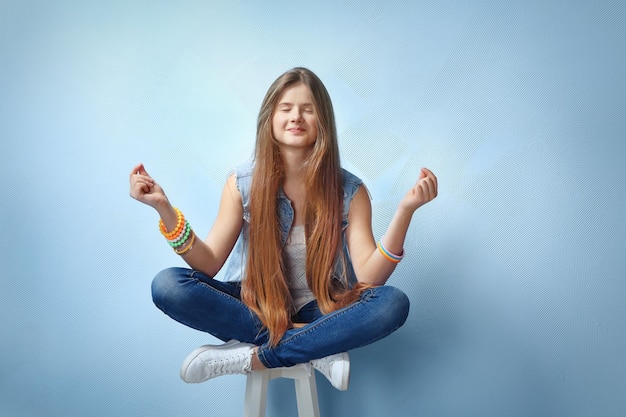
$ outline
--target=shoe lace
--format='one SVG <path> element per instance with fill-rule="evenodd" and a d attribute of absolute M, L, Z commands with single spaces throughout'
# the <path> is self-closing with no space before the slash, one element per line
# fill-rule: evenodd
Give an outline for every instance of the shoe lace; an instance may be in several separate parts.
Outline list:
<path fill-rule="evenodd" d="M 335 361 L 327 357 L 323 357 L 325 358 L 318 359 L 311 362 L 312 366 L 319 371 L 326 375 L 330 374 L 331 365 Z"/>
<path fill-rule="evenodd" d="M 212 375 L 235 374 L 244 373 L 244 374 L 249 372 L 250 364 L 248 360 L 249 354 L 245 352 L 237 352 L 219 359 L 212 364 L 214 366 L 209 366 L 211 376 Z"/>

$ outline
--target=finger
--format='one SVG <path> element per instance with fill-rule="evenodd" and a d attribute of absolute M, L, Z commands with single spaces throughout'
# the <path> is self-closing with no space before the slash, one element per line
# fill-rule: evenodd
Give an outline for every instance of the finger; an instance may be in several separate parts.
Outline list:
<path fill-rule="evenodd" d="M 431 199 L 431 191 L 428 178 L 423 178 L 418 182 L 414 188 L 414 194 L 417 199 L 423 204 Z"/>
<path fill-rule="evenodd" d="M 428 200 L 432 200 L 436 195 L 436 188 L 434 180 L 431 178 L 427 181 L 426 182 L 428 190 Z"/>
<path fill-rule="evenodd" d="M 145 169 L 144 164 L 140 163 L 133 168 L 130 174 L 131 181 L 133 177 L 137 175 L 143 176 L 143 177 L 152 181 L 154 181 L 152 179 Z"/>
<path fill-rule="evenodd" d="M 436 176 L 431 172 L 432 177 L 433 181 L 434 191 L 434 196 L 435 198 L 438 194 L 438 180 Z"/>
<path fill-rule="evenodd" d="M 131 176 L 130 184 L 131 182 L 131 187 L 137 188 L 140 187 L 149 187 L 149 188 L 154 186 L 155 182 L 151 177 L 137 173 L 136 173 Z"/>
<path fill-rule="evenodd" d="M 420 181 L 416 182 L 414 186 L 411 188 L 410 193 L 414 198 L 421 199 L 424 191 L 422 181 L 421 179 Z"/>
<path fill-rule="evenodd" d="M 423 194 L 422 194 L 424 202 L 428 202 L 432 199 L 432 195 L 431 182 L 427 179 L 423 181 L 422 182 L 422 190 Z"/>
<path fill-rule="evenodd" d="M 150 176 L 146 170 L 143 164 L 139 164 L 139 168 L 137 172 L 138 174 L 143 175 L 150 177 Z"/>
<path fill-rule="evenodd" d="M 131 189 L 130 193 L 133 198 L 138 198 L 142 196 L 148 192 L 147 186 L 145 183 L 141 183 L 137 182 L 131 188 Z"/>
<path fill-rule="evenodd" d="M 150 188 L 154 187 L 156 183 L 154 179 L 149 176 L 138 173 L 136 173 L 131 175 L 131 180 L 130 178 L 131 185 L 136 184 L 145 184 Z"/>
<path fill-rule="evenodd" d="M 143 164 L 141 162 L 134 167 L 133 168 L 130 173 L 130 177 L 131 177 L 139 172 L 139 170 L 143 168 Z"/>
<path fill-rule="evenodd" d="M 142 183 L 141 182 L 140 187 L 144 194 L 146 194 L 150 193 L 152 188 L 151 184 L 147 183 Z"/>
<path fill-rule="evenodd" d="M 413 197 L 419 201 L 421 206 L 423 202 L 423 200 L 427 200 L 428 196 L 428 186 L 425 185 L 423 180 L 421 180 L 417 182 L 413 188 Z"/>
<path fill-rule="evenodd" d="M 432 184 L 432 188 L 431 189 L 435 197 L 437 194 L 438 186 L 438 182 L 437 178 L 433 172 L 427 168 L 422 168 L 422 171 L 426 173 L 426 177 L 430 179 Z"/>
<path fill-rule="evenodd" d="M 135 174 L 131 179 L 130 188 L 131 196 L 136 197 L 142 196 L 151 192 L 152 184 L 137 174 Z"/>
<path fill-rule="evenodd" d="M 425 167 L 424 166 L 421 170 L 425 177 L 435 177 L 434 173 L 429 169 Z"/>

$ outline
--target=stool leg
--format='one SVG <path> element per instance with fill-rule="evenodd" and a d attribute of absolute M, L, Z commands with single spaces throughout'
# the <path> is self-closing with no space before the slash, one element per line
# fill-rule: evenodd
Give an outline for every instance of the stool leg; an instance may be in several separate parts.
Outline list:
<path fill-rule="evenodd" d="M 270 375 L 268 371 L 254 371 L 249 375 L 247 376 L 246 389 L 243 417 L 265 417 L 268 385 Z"/>
<path fill-rule="evenodd" d="M 315 373 L 313 369 L 309 367 L 309 377 L 302 377 L 294 380 L 296 392 L 298 411 L 298 417 L 320 417 L 317 390 L 316 386 Z"/>

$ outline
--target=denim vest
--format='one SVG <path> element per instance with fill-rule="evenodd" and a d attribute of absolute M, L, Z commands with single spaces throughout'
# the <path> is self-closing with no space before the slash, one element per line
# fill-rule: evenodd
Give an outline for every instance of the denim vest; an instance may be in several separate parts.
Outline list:
<path fill-rule="evenodd" d="M 253 162 L 249 161 L 235 169 L 237 187 L 242 197 L 244 222 L 240 235 L 230 256 L 225 279 L 229 281 L 241 281 L 245 276 L 245 270 L 247 257 L 249 220 L 249 203 L 253 166 Z M 347 171 L 342 169 L 343 177 L 343 188 L 344 192 L 343 205 L 341 246 L 342 246 L 343 257 L 346 261 L 345 269 L 342 262 L 338 259 L 333 276 L 342 282 L 344 286 L 351 287 L 356 283 L 356 277 L 350 259 L 346 239 L 345 231 L 348 225 L 348 214 L 351 201 L 362 182 L 359 178 Z M 290 201 L 281 189 L 278 196 L 279 225 L 281 229 L 282 245 L 285 244 L 294 219 L 294 212 Z"/>

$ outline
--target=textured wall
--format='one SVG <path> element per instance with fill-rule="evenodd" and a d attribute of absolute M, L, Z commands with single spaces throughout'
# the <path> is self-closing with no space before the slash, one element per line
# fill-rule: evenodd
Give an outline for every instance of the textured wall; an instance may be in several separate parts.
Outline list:
<path fill-rule="evenodd" d="M 2 237 L 0 244 L 0 414 L 15 416 L 141 416 L 242 415 L 244 378 L 226 377 L 193 387 L 178 379 L 178 367 L 190 349 L 216 340 L 174 323 L 152 307 L 149 292 L 150 278 L 163 267 L 181 264 L 158 235 L 156 213 L 128 198 L 127 176 L 134 163 L 143 162 L 202 235 L 208 231 L 217 209 L 217 200 L 228 170 L 248 156 L 252 148 L 256 115 L 264 92 L 275 77 L 290 67 L 303 64 L 318 73 L 329 89 L 336 107 L 344 166 L 365 180 L 373 197 L 376 237 L 383 232 L 399 199 L 425 165 L 433 169 L 440 180 L 440 198 L 416 212 L 406 245 L 407 255 L 390 282 L 408 292 L 413 306 L 406 326 L 387 339 L 352 353 L 353 369 L 350 391 L 340 394 L 318 377 L 321 408 L 324 416 L 626 416 L 626 318 L 625 205 L 626 51 L 625 6 L 620 1 L 444 1 L 382 1 L 262 2 L 140 1 L 46 2 L 0 1 L 0 155 Z M 294 415 L 293 388 L 284 380 L 272 384 L 268 415 Z"/>

